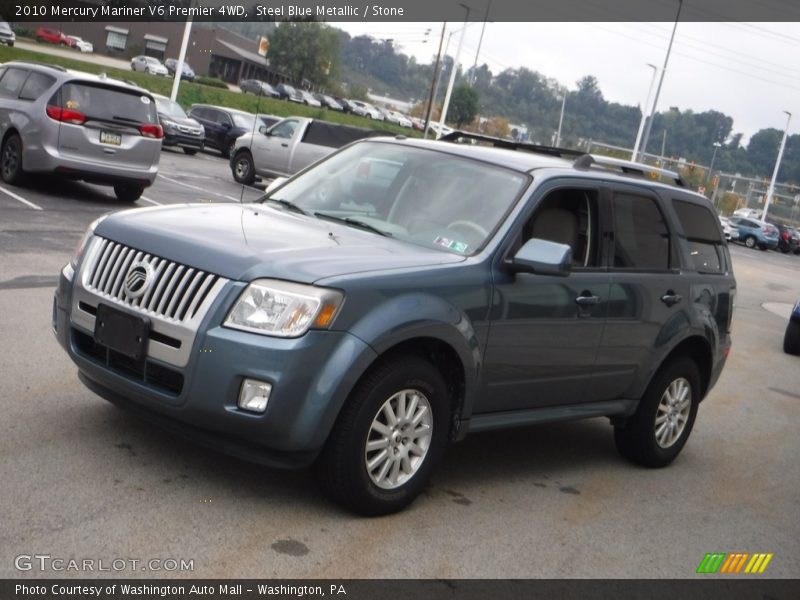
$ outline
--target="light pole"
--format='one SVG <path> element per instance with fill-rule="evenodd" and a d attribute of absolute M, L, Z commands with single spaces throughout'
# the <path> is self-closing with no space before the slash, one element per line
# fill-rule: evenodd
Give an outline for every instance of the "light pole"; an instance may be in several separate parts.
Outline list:
<path fill-rule="evenodd" d="M 561 135 L 564 115 L 565 109 L 565 102 L 567 94 L 567 90 L 563 88 L 562 93 L 562 102 L 559 122 L 555 145 L 556 147 L 560 147 Z"/>
<path fill-rule="evenodd" d="M 650 63 L 646 63 L 647 66 L 653 69 L 653 72 L 645 104 L 643 106 L 642 111 L 642 115 L 639 126 L 631 158 L 634 161 L 639 161 L 639 150 L 645 123 L 647 119 L 647 112 L 651 100 L 653 87 L 655 83 L 655 79 L 658 72 L 657 66 Z"/>
<path fill-rule="evenodd" d="M 440 138 L 445 125 L 446 117 L 453 88 L 460 54 L 466 30 L 467 24 L 469 20 L 470 7 L 460 2 L 459 6 L 463 7 L 466 11 L 464 26 L 462 30 L 451 73 L 439 122 L 439 129 L 436 133 L 436 139 Z"/>
<path fill-rule="evenodd" d="M 772 177 L 768 191 L 766 200 L 761 220 L 763 223 L 766 219 L 770 204 L 773 196 L 775 184 L 788 135 L 789 123 L 790 123 L 792 114 L 787 111 L 782 111 L 788 116 L 785 129 L 780 146 Z"/>
<path fill-rule="evenodd" d="M 179 87 L 182 76 L 184 62 L 189 40 L 192 26 L 192 19 L 190 16 L 186 21 L 177 63 L 175 69 L 175 74 L 171 91 L 170 98 L 173 102 L 176 101 Z"/>
<path fill-rule="evenodd" d="M 718 142 L 713 142 L 714 149 L 713 153 L 712 158 L 706 178 L 706 183 L 708 182 L 712 174 L 715 160 L 718 149 L 723 145 Z"/>
<path fill-rule="evenodd" d="M 438 84 L 438 71 L 442 53 L 442 46 L 447 23 L 443 21 L 442 28 L 442 32 L 440 38 L 439 46 L 433 71 L 428 107 L 426 113 L 424 128 L 423 138 L 427 140 L 428 130 L 429 128 L 434 101 L 436 88 Z"/>
<path fill-rule="evenodd" d="M 659 81 L 654 100 L 651 110 L 649 119 L 646 126 L 642 144 L 642 154 L 646 153 L 646 150 L 657 106 L 660 93 L 667 67 L 682 7 L 683 0 L 679 0 L 679 7 L 677 13 L 664 64 Z"/>

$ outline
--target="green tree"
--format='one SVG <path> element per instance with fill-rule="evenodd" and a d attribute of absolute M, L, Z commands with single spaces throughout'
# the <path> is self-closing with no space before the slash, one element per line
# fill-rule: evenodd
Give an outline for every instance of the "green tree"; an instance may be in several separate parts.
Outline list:
<path fill-rule="evenodd" d="M 272 67 L 278 71 L 287 75 L 297 84 L 302 85 L 307 81 L 316 86 L 321 86 L 337 79 L 340 57 L 340 37 L 336 30 L 317 22 L 284 22 L 279 25 L 271 36 L 268 58 Z"/>
<path fill-rule="evenodd" d="M 471 123 L 477 114 L 479 109 L 479 96 L 477 91 L 466 85 L 459 85 L 453 90 L 450 105 L 448 111 L 448 116 L 450 121 L 455 123 L 458 128 L 462 127 L 466 124 Z"/>

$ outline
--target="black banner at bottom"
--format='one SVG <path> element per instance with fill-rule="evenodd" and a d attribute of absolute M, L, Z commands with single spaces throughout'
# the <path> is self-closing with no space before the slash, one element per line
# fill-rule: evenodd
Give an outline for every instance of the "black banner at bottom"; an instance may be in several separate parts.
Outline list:
<path fill-rule="evenodd" d="M 188 580 L 184 579 L 144 580 L 86 579 L 0 580 L 0 599 L 5 600 L 162 600 L 178 600 L 203 598 L 293 600 L 300 598 L 334 598 L 352 600 L 371 600 L 412 598 L 416 600 L 463 599 L 518 600 L 532 598 L 541 598 L 565 600 L 593 598 L 611 599 L 628 598 L 647 600 L 755 599 L 794 600 L 800 597 L 800 580 L 732 579 L 719 578 L 690 580 L 485 580 L 454 579 L 420 580 L 321 580 Z"/>

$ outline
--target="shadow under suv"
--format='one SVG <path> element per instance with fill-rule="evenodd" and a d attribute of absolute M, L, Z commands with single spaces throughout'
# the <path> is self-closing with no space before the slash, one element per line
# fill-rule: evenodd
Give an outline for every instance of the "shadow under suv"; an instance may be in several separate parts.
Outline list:
<path fill-rule="evenodd" d="M 16 185 L 22 183 L 28 173 L 52 173 L 66 178 L 113 186 L 116 196 L 123 201 L 136 201 L 157 176 L 163 130 L 160 125 L 153 96 L 143 89 L 105 77 L 64 69 L 60 67 L 19 61 L 4 64 L 0 69 L 0 174 L 5 182 Z"/>
<path fill-rule="evenodd" d="M 590 417 L 609 417 L 621 455 L 646 467 L 665 467 L 677 457 L 690 435 L 699 406 L 720 375 L 729 352 L 735 282 L 728 247 L 708 199 L 686 189 L 677 174 L 630 162 L 458 133 L 443 141 L 380 137 L 354 142 L 284 182 L 275 183 L 258 203 L 176 206 L 116 213 L 91 226 L 74 260 L 64 267 L 54 299 L 53 328 L 87 388 L 157 424 L 232 455 L 273 466 L 296 467 L 314 464 L 323 490 L 338 503 L 367 516 L 402 509 L 424 490 L 448 443 L 475 432 Z M 464 136 L 478 144 L 455 143 Z"/>

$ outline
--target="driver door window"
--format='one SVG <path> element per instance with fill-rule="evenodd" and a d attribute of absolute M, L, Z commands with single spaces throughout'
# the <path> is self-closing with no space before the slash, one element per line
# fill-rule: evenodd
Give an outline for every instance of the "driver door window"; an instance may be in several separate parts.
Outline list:
<path fill-rule="evenodd" d="M 288 139 L 292 138 L 298 125 L 297 121 L 292 120 L 290 121 L 285 121 L 273 127 L 270 131 L 270 135 L 273 137 Z"/>

